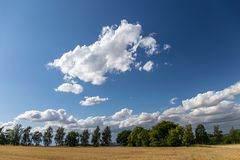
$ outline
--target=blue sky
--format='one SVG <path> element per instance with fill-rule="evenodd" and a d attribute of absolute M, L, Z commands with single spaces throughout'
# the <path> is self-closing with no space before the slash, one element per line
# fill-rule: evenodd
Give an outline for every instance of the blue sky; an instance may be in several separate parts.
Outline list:
<path fill-rule="evenodd" d="M 42 111 L 49 109 L 57 110 L 61 108 L 78 119 L 84 119 L 90 116 L 110 116 L 123 108 L 127 108 L 137 114 L 144 112 L 152 113 L 157 111 L 162 112 L 169 108 L 173 108 L 181 105 L 182 101 L 194 97 L 199 93 L 204 93 L 211 90 L 218 91 L 235 84 L 240 80 L 239 70 L 240 66 L 240 20 L 240 2 L 234 1 L 202 0 L 204 1 L 186 0 L 180 1 L 174 0 L 166 1 L 120 1 L 116 2 L 110 1 L 73 1 L 62 0 L 22 1 L 0 0 L 0 91 L 0 105 L 1 113 L 0 122 L 8 122 L 24 112 L 33 110 Z M 90 45 L 97 41 L 103 27 L 115 25 L 120 26 L 122 20 L 127 20 L 128 24 L 141 25 L 141 34 L 144 38 L 149 36 L 155 39 L 158 45 L 157 51 L 162 51 L 158 54 L 147 55 L 143 47 L 137 50 L 139 60 L 144 64 L 148 61 L 155 62 L 152 70 L 148 72 L 132 68 L 130 70 L 118 73 L 106 72 L 107 80 L 99 86 L 75 77 L 74 81 L 83 87 L 83 92 L 79 94 L 56 92 L 55 88 L 64 83 L 63 74 L 60 69 L 49 67 L 48 63 L 52 62 L 77 46 Z M 78 103 L 86 96 L 91 97 L 109 98 L 105 102 L 90 106 L 83 106 Z M 234 103 L 240 103 L 237 91 L 235 95 Z M 169 44 L 171 48 L 163 51 L 163 44 Z M 177 97 L 176 104 L 171 104 L 170 99 Z"/>

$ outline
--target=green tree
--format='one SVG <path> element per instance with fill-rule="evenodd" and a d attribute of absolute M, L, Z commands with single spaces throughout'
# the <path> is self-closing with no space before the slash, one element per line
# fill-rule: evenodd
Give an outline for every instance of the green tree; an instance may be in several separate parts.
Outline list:
<path fill-rule="evenodd" d="M 235 144 L 240 142 L 240 134 L 239 130 L 235 129 L 232 127 L 229 132 L 229 136 L 231 141 L 231 143 Z"/>
<path fill-rule="evenodd" d="M 170 130 L 176 128 L 177 125 L 172 122 L 168 121 L 161 121 L 163 122 L 159 123 L 152 127 L 152 129 L 149 134 L 150 142 L 150 146 L 163 146 L 167 145 L 166 138 L 168 135 Z"/>
<path fill-rule="evenodd" d="M 81 144 L 83 146 L 88 146 L 89 144 L 89 140 L 90 134 L 88 130 L 89 129 L 84 129 L 86 130 L 83 130 L 82 134 L 80 136 L 81 140 L 80 138 Z"/>
<path fill-rule="evenodd" d="M 138 135 L 138 137 L 139 141 L 137 142 L 141 142 L 137 145 L 140 146 L 146 146 L 144 147 L 149 146 L 150 141 L 149 138 L 149 131 L 145 129 L 141 130 L 141 131 Z"/>
<path fill-rule="evenodd" d="M 31 145 L 32 139 L 31 140 L 31 135 L 30 131 L 31 133 L 31 128 L 29 125 L 27 128 L 23 129 L 23 134 L 21 143 L 24 145 Z"/>
<path fill-rule="evenodd" d="M 179 125 L 175 128 L 174 128 L 169 131 L 169 135 L 167 137 L 167 144 L 170 146 L 181 146 L 182 144 L 184 132 L 184 128 L 181 126 Z"/>
<path fill-rule="evenodd" d="M 66 130 L 62 127 L 59 127 L 56 131 L 56 133 L 54 139 L 57 146 L 63 146 L 64 144 L 64 138 L 65 134 L 64 130 Z"/>
<path fill-rule="evenodd" d="M 38 131 L 35 131 L 32 136 L 32 140 L 35 144 L 35 146 L 39 146 L 42 141 L 42 133 Z"/>
<path fill-rule="evenodd" d="M 185 126 L 184 131 L 183 140 L 182 141 L 183 145 L 188 146 L 192 145 L 194 142 L 194 135 L 192 131 L 192 126 L 193 125 L 189 124 Z"/>
<path fill-rule="evenodd" d="M 149 144 L 149 135 L 147 130 L 146 130 L 142 127 L 135 127 L 128 137 L 128 145 L 131 146 L 148 146 Z"/>
<path fill-rule="evenodd" d="M 218 144 L 222 143 L 223 138 L 222 129 L 221 131 L 219 125 L 215 125 L 214 127 L 213 136 L 213 144 Z"/>
<path fill-rule="evenodd" d="M 2 145 L 7 144 L 6 140 L 7 142 L 5 135 L 4 130 L 3 132 L 4 127 L 1 127 L 0 130 L 0 145 Z"/>
<path fill-rule="evenodd" d="M 209 141 L 207 133 L 203 124 L 198 124 L 195 130 L 195 139 L 197 144 L 208 144 L 208 140 Z"/>
<path fill-rule="evenodd" d="M 111 130 L 109 126 L 108 126 L 103 130 L 102 135 L 102 145 L 105 146 L 109 146 L 111 142 Z"/>
<path fill-rule="evenodd" d="M 100 130 L 99 126 L 97 126 L 92 135 L 92 140 L 91 141 L 94 147 L 95 145 L 95 147 L 99 146 L 100 142 L 100 137 L 101 133 L 100 135 Z"/>
<path fill-rule="evenodd" d="M 128 144 L 128 138 L 131 133 L 131 131 L 129 130 L 125 130 L 123 131 L 119 133 L 118 133 L 116 141 L 117 141 L 117 143 L 122 145 L 123 146 L 127 146 Z"/>
<path fill-rule="evenodd" d="M 68 133 L 66 137 L 65 142 L 66 145 L 71 147 L 78 146 L 79 142 L 79 133 L 75 131 L 72 131 L 68 132 Z"/>
<path fill-rule="evenodd" d="M 43 142 L 45 146 L 49 146 L 52 142 L 53 135 L 53 131 L 52 127 L 48 127 L 44 133 L 43 138 Z"/>
<path fill-rule="evenodd" d="M 21 137 L 23 132 L 22 125 L 18 124 L 17 124 L 12 128 L 14 129 L 7 129 L 6 132 L 6 136 L 7 142 L 8 144 L 19 145 L 20 143 Z"/>

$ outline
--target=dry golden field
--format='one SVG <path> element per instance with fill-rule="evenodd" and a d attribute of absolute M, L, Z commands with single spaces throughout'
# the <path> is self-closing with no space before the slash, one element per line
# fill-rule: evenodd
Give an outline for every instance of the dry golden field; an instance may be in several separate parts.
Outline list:
<path fill-rule="evenodd" d="M 85 148 L 81 147 L 76 148 L 58 147 L 40 147 L 4 146 L 0 146 L 0 160 L 240 160 L 240 145 L 228 145 L 226 146 L 221 146 L 191 147 L 171 147 L 147 148 L 141 147 L 137 148 L 129 147 L 101 147 L 97 148 L 89 147 Z"/>

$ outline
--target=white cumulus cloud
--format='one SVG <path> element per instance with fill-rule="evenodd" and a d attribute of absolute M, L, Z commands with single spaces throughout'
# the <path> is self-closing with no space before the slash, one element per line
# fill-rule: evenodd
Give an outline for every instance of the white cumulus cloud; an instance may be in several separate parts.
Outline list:
<path fill-rule="evenodd" d="M 145 36 L 141 35 L 142 30 L 142 26 L 139 24 L 133 24 L 129 23 L 125 20 L 122 20 L 120 26 L 107 26 L 103 27 L 100 35 L 97 41 L 89 45 L 78 46 L 74 49 L 68 52 L 64 53 L 61 57 L 56 59 L 48 64 L 51 67 L 60 69 L 63 74 L 69 77 L 74 78 L 78 78 L 85 82 L 90 82 L 95 85 L 100 85 L 104 83 L 107 78 L 106 73 L 112 73 L 117 72 L 119 73 L 129 71 L 134 67 L 134 63 L 137 57 L 137 49 L 142 48 L 146 50 L 146 54 L 153 55 L 151 54 L 157 53 L 157 44 L 156 40 L 151 36 L 153 35 Z M 146 70 L 149 71 L 149 65 Z"/>
<path fill-rule="evenodd" d="M 70 92 L 75 94 L 79 94 L 83 92 L 83 87 L 81 85 L 74 83 L 64 83 L 62 84 L 56 88 L 55 87 L 55 91 L 60 92 Z"/>
<path fill-rule="evenodd" d="M 90 106 L 94 105 L 99 104 L 108 100 L 110 98 L 106 97 L 108 98 L 102 98 L 98 96 L 88 97 L 87 96 L 83 98 L 85 99 L 83 100 L 81 100 L 80 103 L 82 106 Z"/>

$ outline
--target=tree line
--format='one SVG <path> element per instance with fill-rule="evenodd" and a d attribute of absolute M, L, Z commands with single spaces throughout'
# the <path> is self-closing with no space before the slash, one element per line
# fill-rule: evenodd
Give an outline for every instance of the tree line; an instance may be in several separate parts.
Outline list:
<path fill-rule="evenodd" d="M 125 130 L 119 133 L 116 140 L 118 143 L 124 146 L 190 146 L 196 144 L 208 144 L 212 145 L 219 144 L 233 144 L 240 143 L 240 130 L 232 127 L 229 131 L 229 133 L 223 134 L 223 132 L 220 128 L 218 124 L 213 127 L 213 133 L 207 133 L 204 124 L 198 124 L 195 129 L 195 131 L 193 131 L 191 123 L 185 126 L 184 127 L 180 125 L 169 121 L 162 121 L 154 126 L 150 129 L 146 129 L 142 127 L 136 127 L 132 130 Z"/>
<path fill-rule="evenodd" d="M 83 130 L 82 133 L 80 133 L 76 131 L 71 131 L 67 133 L 66 133 L 64 128 L 60 127 L 56 130 L 55 135 L 54 135 L 52 127 L 48 127 L 43 133 L 39 131 L 31 132 L 31 128 L 30 126 L 25 128 L 23 128 L 21 124 L 18 124 L 13 127 L 13 129 L 8 129 L 4 130 L 4 127 L 0 128 L 0 145 L 19 145 L 30 146 L 32 145 L 39 146 L 41 145 L 48 146 L 52 145 L 54 139 L 56 147 L 57 146 L 68 146 L 72 147 L 81 145 L 82 146 L 90 146 L 88 145 L 96 146 L 96 147 L 101 145 L 104 146 L 109 146 L 111 143 L 111 132 L 110 127 L 107 126 L 103 131 L 101 134 L 100 129 L 98 125 L 91 135 L 88 129 Z M 91 145 L 90 143 L 90 135 L 91 137 Z"/>
<path fill-rule="evenodd" d="M 240 143 L 240 129 L 231 128 L 228 133 L 224 134 L 218 125 L 214 125 L 212 133 L 207 133 L 204 124 L 198 124 L 193 132 L 191 123 L 185 126 L 180 125 L 169 121 L 163 121 L 153 126 L 151 129 L 146 129 L 142 127 L 136 127 L 132 130 L 124 130 L 117 134 L 116 142 L 120 145 L 125 146 L 190 146 L 194 144 L 209 144 L 213 145 L 218 144 L 233 144 Z M 42 132 L 38 131 L 31 132 L 32 127 L 23 128 L 21 124 L 16 124 L 12 129 L 8 129 L 0 128 L 0 145 L 18 145 L 31 146 L 33 145 L 38 146 L 42 145 L 47 146 L 54 145 L 53 142 L 54 140 L 56 146 L 72 146 L 70 147 L 79 146 L 108 146 L 112 145 L 112 140 L 111 130 L 109 126 L 105 127 L 103 131 L 101 132 L 98 126 L 91 134 L 87 128 L 80 133 L 76 131 L 71 131 L 67 132 L 63 127 L 58 127 L 54 135 L 53 131 L 53 127 L 49 127 Z"/>

